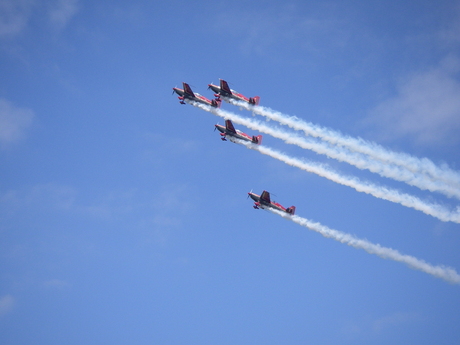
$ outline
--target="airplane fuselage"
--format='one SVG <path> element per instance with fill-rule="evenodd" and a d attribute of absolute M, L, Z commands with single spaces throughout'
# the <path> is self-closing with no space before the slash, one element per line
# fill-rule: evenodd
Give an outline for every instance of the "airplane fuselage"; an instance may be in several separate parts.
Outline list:
<path fill-rule="evenodd" d="M 237 130 L 236 129 L 236 133 L 231 132 L 227 130 L 225 126 L 216 124 L 215 127 L 220 131 L 223 138 L 225 137 L 229 137 L 230 140 L 232 140 L 232 138 L 240 139 L 240 140 L 253 142 L 253 138 L 246 134 Z"/>
<path fill-rule="evenodd" d="M 232 92 L 228 92 L 220 88 L 220 86 L 209 84 L 209 88 L 212 89 L 215 94 L 223 97 L 224 99 L 224 100 L 228 102 L 225 98 L 231 98 L 249 103 L 250 103 L 250 99 L 232 89 L 229 90 Z"/>
<path fill-rule="evenodd" d="M 184 99 L 187 99 L 205 104 L 207 105 L 214 106 L 211 100 L 209 100 L 203 96 L 198 93 L 194 92 L 194 96 L 192 96 L 186 93 L 183 89 L 177 88 L 173 88 L 174 92 L 175 92 L 180 96 L 179 100 L 184 101 Z"/>
<path fill-rule="evenodd" d="M 196 92 L 193 92 L 191 88 L 187 83 L 183 82 L 183 89 L 182 89 L 175 87 L 174 86 L 173 91 L 179 95 L 179 99 L 181 104 L 185 104 L 185 100 L 195 101 L 204 104 L 214 107 L 220 107 L 221 102 L 220 98 L 219 100 L 210 100 Z"/>
<path fill-rule="evenodd" d="M 254 208 L 263 208 L 261 209 L 268 208 L 272 208 L 283 212 L 287 212 L 286 208 L 275 202 L 272 202 L 268 203 L 262 199 L 261 198 L 260 196 L 254 193 L 250 192 L 247 194 L 255 201 L 255 205 Z"/>

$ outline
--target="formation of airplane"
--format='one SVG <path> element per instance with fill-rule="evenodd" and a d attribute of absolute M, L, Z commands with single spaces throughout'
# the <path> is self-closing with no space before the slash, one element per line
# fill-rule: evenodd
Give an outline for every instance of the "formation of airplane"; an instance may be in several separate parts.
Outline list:
<path fill-rule="evenodd" d="M 210 100 L 203 96 L 197 93 L 194 93 L 188 84 L 183 81 L 183 89 L 174 87 L 173 92 L 177 93 L 181 104 L 185 104 L 185 99 L 194 101 L 214 107 L 219 108 L 222 102 L 221 98 L 233 99 L 246 102 L 252 105 L 258 105 L 260 100 L 259 96 L 252 97 L 248 98 L 241 94 L 230 88 L 225 80 L 220 79 L 220 86 L 209 84 L 208 87 L 214 91 L 216 99 Z M 262 141 L 262 135 L 252 136 L 235 129 L 231 120 L 227 119 L 225 121 L 225 126 L 217 124 L 215 126 L 221 133 L 221 140 L 226 141 L 228 136 L 229 141 L 234 141 L 237 139 L 251 142 L 255 144 L 260 145 Z M 253 208 L 257 209 L 262 208 L 262 209 L 271 208 L 291 215 L 295 214 L 296 207 L 293 206 L 286 208 L 280 204 L 274 201 L 271 201 L 269 192 L 264 190 L 260 196 L 249 191 L 248 195 L 254 202 Z"/>
<path fill-rule="evenodd" d="M 256 209 L 263 208 L 261 209 L 268 208 L 272 208 L 280 211 L 285 212 L 288 214 L 293 215 L 295 214 L 296 207 L 292 206 L 287 208 L 284 207 L 280 204 L 274 201 L 271 201 L 270 197 L 270 193 L 264 190 L 260 196 L 254 193 L 250 192 L 247 194 L 255 201 L 253 207 Z"/>
<path fill-rule="evenodd" d="M 173 92 L 175 92 L 179 95 L 179 99 L 181 104 L 186 104 L 184 99 L 187 99 L 205 104 L 214 107 L 219 108 L 221 104 L 221 100 L 219 99 L 210 100 L 203 96 L 197 93 L 194 93 L 191 88 L 187 83 L 183 82 L 183 89 L 182 89 L 175 87 L 173 88 Z"/>
<path fill-rule="evenodd" d="M 221 96 L 225 98 L 232 98 L 237 100 L 246 102 L 252 105 L 258 105 L 260 100 L 260 96 L 251 97 L 247 97 L 237 92 L 229 87 L 228 83 L 224 80 L 220 78 L 220 85 L 208 84 L 208 89 L 214 90 L 213 91 L 217 101 Z"/>
<path fill-rule="evenodd" d="M 262 141 L 262 135 L 255 136 L 253 135 L 252 137 L 249 135 L 240 131 L 240 130 L 234 128 L 232 121 L 228 119 L 226 120 L 225 121 L 225 126 L 217 124 L 216 123 L 215 128 L 219 130 L 221 136 L 221 140 L 226 141 L 227 136 L 228 137 L 230 141 L 234 141 L 235 138 L 238 139 L 251 142 L 255 144 L 260 145 Z"/>

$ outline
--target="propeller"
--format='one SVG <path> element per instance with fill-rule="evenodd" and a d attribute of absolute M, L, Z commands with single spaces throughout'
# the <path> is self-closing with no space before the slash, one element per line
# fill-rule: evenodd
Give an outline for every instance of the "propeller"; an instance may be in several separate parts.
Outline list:
<path fill-rule="evenodd" d="M 247 198 L 247 199 L 251 196 L 248 194 L 252 193 L 253 189 L 250 189 L 252 190 L 248 193 Z"/>
<path fill-rule="evenodd" d="M 214 128 L 214 132 L 217 128 L 216 126 L 220 124 L 218 123 L 217 123 Z"/>
<path fill-rule="evenodd" d="M 173 88 L 172 95 L 174 95 L 175 91 L 174 89 L 178 87 L 177 86 L 176 84 L 175 88 Z"/>

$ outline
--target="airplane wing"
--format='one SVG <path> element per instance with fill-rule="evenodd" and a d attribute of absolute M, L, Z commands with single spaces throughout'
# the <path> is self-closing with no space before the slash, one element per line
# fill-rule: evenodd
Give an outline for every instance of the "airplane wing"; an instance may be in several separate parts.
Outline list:
<path fill-rule="evenodd" d="M 228 87 L 228 83 L 224 80 L 220 79 L 220 85 L 221 91 L 222 89 L 225 93 L 232 94 L 232 92 L 229 86 Z"/>
<path fill-rule="evenodd" d="M 260 198 L 263 201 L 269 204 L 271 203 L 270 197 L 270 193 L 264 190 L 261 195 Z"/>
<path fill-rule="evenodd" d="M 187 83 L 183 82 L 183 84 L 184 92 L 188 95 L 192 97 L 196 97 L 189 85 Z"/>
<path fill-rule="evenodd" d="M 231 121 L 232 120 L 225 120 L 226 128 L 227 131 L 232 133 L 235 134 L 236 134 L 236 131 Z"/>

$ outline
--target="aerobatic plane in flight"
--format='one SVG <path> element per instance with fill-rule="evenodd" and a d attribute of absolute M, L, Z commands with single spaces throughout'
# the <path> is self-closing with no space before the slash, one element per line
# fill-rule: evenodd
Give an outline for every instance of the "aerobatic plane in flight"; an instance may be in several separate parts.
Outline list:
<path fill-rule="evenodd" d="M 197 93 L 194 93 L 190 87 L 187 83 L 183 82 L 183 89 L 178 88 L 174 87 L 172 92 L 176 92 L 179 96 L 179 99 L 181 104 L 186 104 L 184 100 L 187 99 L 198 102 L 218 108 L 221 104 L 221 100 L 220 99 L 210 100 L 203 96 Z"/>
<path fill-rule="evenodd" d="M 292 206 L 287 208 L 284 207 L 278 203 L 270 200 L 270 193 L 264 190 L 260 196 L 254 193 L 250 192 L 247 194 L 255 201 L 253 207 L 256 209 L 262 208 L 262 209 L 266 208 L 270 208 L 285 212 L 291 215 L 295 214 L 296 207 Z"/>
<path fill-rule="evenodd" d="M 255 136 L 251 136 L 247 134 L 242 132 L 239 130 L 234 128 L 233 123 L 229 119 L 225 120 L 225 126 L 217 124 L 215 125 L 215 129 L 218 129 L 221 133 L 220 132 L 221 138 L 221 140 L 226 141 L 227 136 L 231 141 L 235 142 L 234 141 L 234 139 L 239 139 L 245 141 L 249 141 L 255 144 L 256 144 L 260 145 L 262 141 L 262 135 Z"/>
<path fill-rule="evenodd" d="M 219 86 L 212 84 L 208 84 L 208 89 L 212 89 L 215 94 L 213 95 L 217 98 L 215 99 L 220 99 L 221 96 L 225 98 L 233 98 L 233 99 L 246 102 L 252 105 L 258 105 L 261 97 L 257 96 L 248 98 L 234 90 L 230 89 L 229 85 L 228 84 L 225 80 L 220 79 L 220 86 Z"/>

